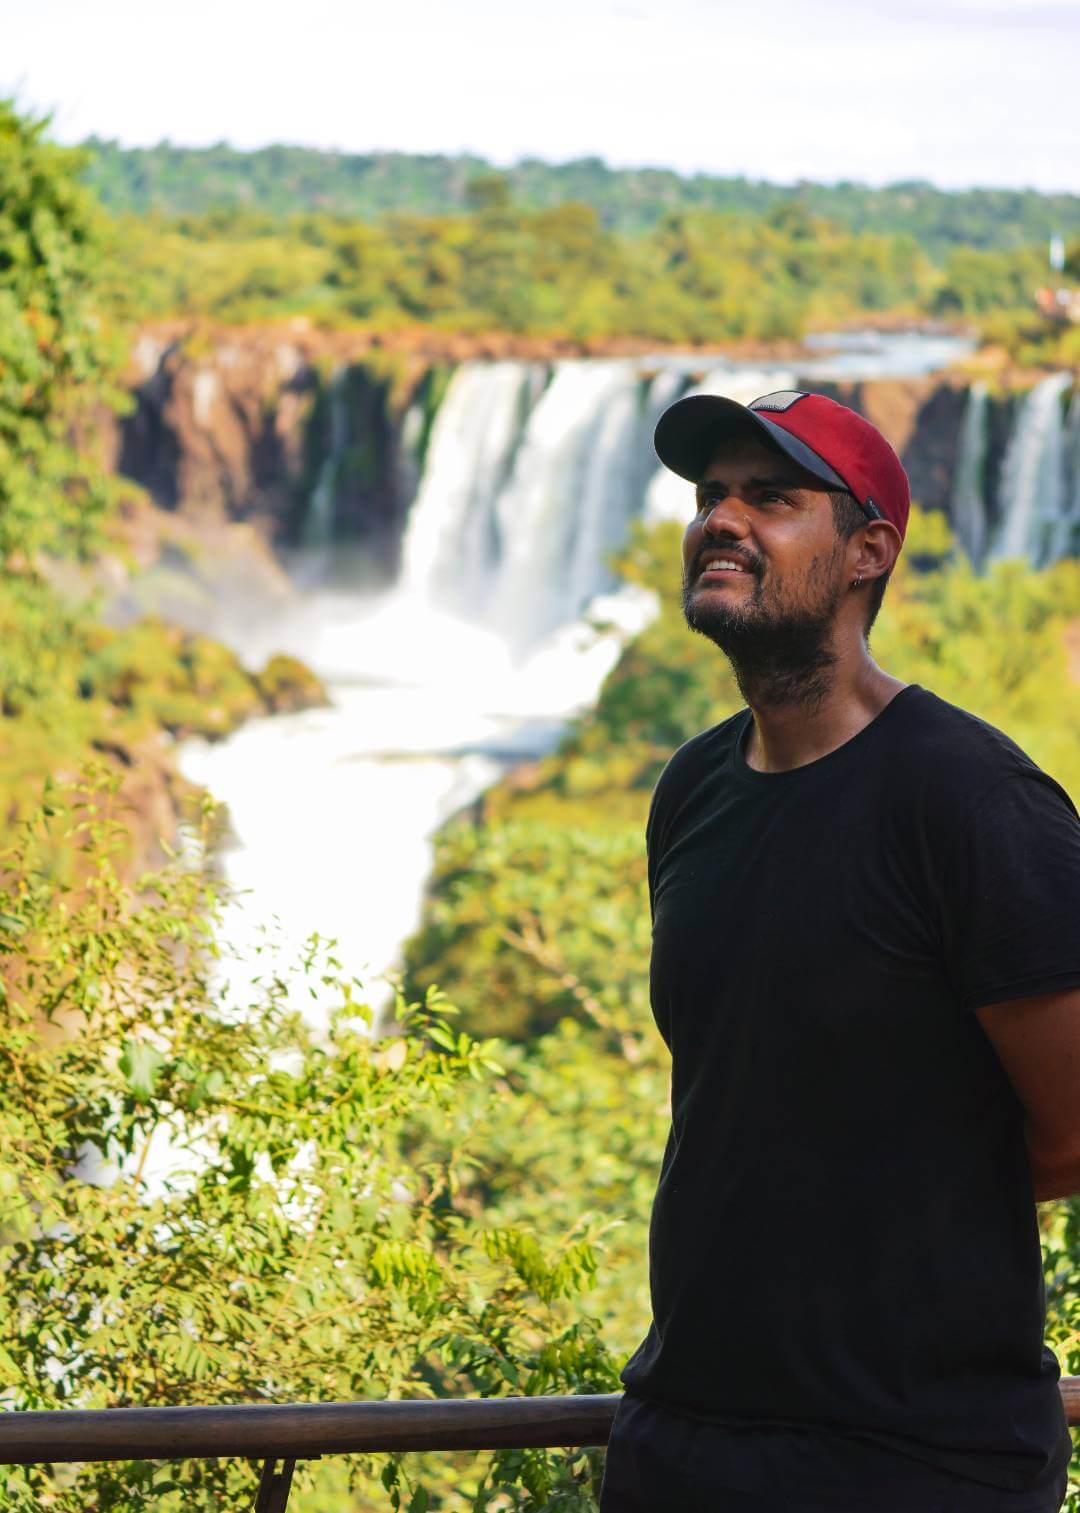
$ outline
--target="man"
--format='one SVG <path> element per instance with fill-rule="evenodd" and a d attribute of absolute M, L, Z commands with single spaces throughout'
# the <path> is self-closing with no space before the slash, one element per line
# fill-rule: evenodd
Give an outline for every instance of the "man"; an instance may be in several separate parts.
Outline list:
<path fill-rule="evenodd" d="M 649 1231 L 653 1325 L 622 1374 L 626 1389 L 609 1446 L 601 1513 L 848 1513 L 1051 1513 L 1063 1498 L 1068 1445 L 1053 1355 L 1043 1347 L 1044 1306 L 1035 1202 L 1080 1191 L 1080 820 L 1067 794 L 1000 730 L 875 665 L 865 639 L 907 529 L 909 484 L 898 458 L 873 425 L 824 396 L 783 391 L 744 405 L 693 395 L 664 412 L 655 435 L 660 461 L 698 488 L 683 546 L 686 621 L 728 655 L 748 708 L 679 748 L 658 780 L 647 826 L 654 1015 L 672 1056 L 672 1122 Z"/>

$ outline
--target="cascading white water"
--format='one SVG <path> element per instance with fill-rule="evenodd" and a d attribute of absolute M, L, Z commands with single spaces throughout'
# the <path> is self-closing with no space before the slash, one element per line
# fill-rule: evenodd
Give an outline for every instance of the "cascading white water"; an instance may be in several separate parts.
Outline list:
<path fill-rule="evenodd" d="M 977 382 L 969 389 L 960 430 L 950 509 L 952 524 L 958 541 L 974 567 L 981 566 L 986 546 L 987 528 L 986 473 L 989 426 L 988 390 L 985 385 Z"/>
<path fill-rule="evenodd" d="M 315 549 L 324 549 L 332 543 L 334 529 L 334 515 L 339 461 L 348 443 L 349 423 L 347 400 L 348 369 L 340 365 L 334 372 L 328 385 L 327 396 L 329 423 L 329 443 L 310 497 L 304 528 L 305 545 Z"/>
<path fill-rule="evenodd" d="M 648 442 L 651 411 L 647 401 L 648 386 L 629 363 L 558 363 L 550 384 L 532 412 L 513 471 L 496 505 L 505 547 L 496 568 L 488 624 L 518 654 L 537 643 L 550 630 L 574 617 L 592 596 L 613 584 L 604 557 L 624 539 L 628 520 L 639 510 L 649 471 Z"/>
<path fill-rule="evenodd" d="M 1065 513 L 1052 539 L 1053 561 L 1066 556 L 1080 554 L 1080 387 L 1073 394 L 1066 420 L 1066 470 Z"/>
<path fill-rule="evenodd" d="M 428 445 L 426 465 L 418 495 L 411 510 L 403 550 L 402 589 L 411 598 L 463 616 L 481 616 L 491 592 L 492 571 L 501 549 L 497 502 L 512 469 L 528 414 L 544 384 L 545 370 L 540 365 L 509 362 L 475 363 L 463 364 L 452 377 L 434 423 Z"/>
<path fill-rule="evenodd" d="M 605 558 L 624 541 L 628 523 L 641 509 L 645 488 L 655 464 L 649 445 L 655 419 L 681 383 L 670 371 L 651 372 L 640 362 L 579 360 L 556 363 L 546 385 L 535 366 L 515 364 L 467 364 L 453 377 L 429 442 L 424 482 L 410 516 L 404 549 L 403 587 L 414 599 L 446 609 L 495 633 L 517 656 L 526 653 L 554 628 L 574 618 L 590 598 L 613 584 Z"/>
<path fill-rule="evenodd" d="M 1053 545 L 1060 535 L 1067 516 L 1065 430 L 1062 400 L 1073 382 L 1070 374 L 1062 371 L 1039 381 L 1022 401 L 1002 465 L 1000 495 L 1002 507 L 1000 523 L 986 558 L 990 561 L 1024 556 L 1036 567 L 1052 561 Z"/>

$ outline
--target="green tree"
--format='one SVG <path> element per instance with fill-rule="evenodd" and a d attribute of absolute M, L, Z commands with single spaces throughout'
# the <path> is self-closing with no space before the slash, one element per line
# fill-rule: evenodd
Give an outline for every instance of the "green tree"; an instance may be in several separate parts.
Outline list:
<path fill-rule="evenodd" d="M 102 228 L 94 203 L 75 177 L 84 158 L 45 140 L 48 121 L 19 114 L 11 100 L 0 99 L 0 564 L 28 567 L 38 552 L 86 551 L 108 503 L 107 483 L 75 442 L 86 437 L 95 404 L 101 402 L 115 354 L 95 300 L 102 276 Z"/>
<path fill-rule="evenodd" d="M 469 209 L 481 213 L 504 212 L 509 208 L 512 198 L 512 192 L 509 180 L 504 174 L 493 173 L 474 177 L 465 186 L 465 203 Z"/>
<path fill-rule="evenodd" d="M 452 1026 L 453 1007 L 436 991 L 417 1004 L 398 999 L 392 1030 L 373 1040 L 369 1007 L 317 937 L 296 970 L 340 991 L 340 1007 L 320 1034 L 284 1007 L 287 970 L 268 942 L 250 996 L 230 1002 L 214 973 L 218 893 L 200 869 L 182 863 L 127 885 L 113 863 L 123 836 L 108 775 L 98 772 L 71 794 L 47 793 L 44 807 L 0 855 L 0 1056 L 0 1396 L 6 1409 L 612 1391 L 615 1365 L 578 1299 L 598 1269 L 588 1216 L 577 1212 L 561 1235 L 489 1219 L 475 1199 L 484 1166 L 474 1132 L 504 1117 L 506 1089 L 495 1043 L 474 1040 Z M 498 1507 L 591 1509 L 599 1464 L 597 1455 L 512 1453 L 490 1458 L 384 1460 L 381 1479 L 396 1506 L 484 1509 L 502 1488 Z M 183 1509 L 234 1506 L 253 1483 L 249 1464 L 213 1462 L 0 1470 L 4 1507 Z M 304 1467 L 307 1507 L 346 1507 L 339 1468 Z M 58 842 L 80 850 L 85 865 L 76 884 L 59 884 L 41 859 Z M 355 1495 L 378 1487 L 379 1463 L 352 1462 Z"/>
<path fill-rule="evenodd" d="M 1036 288 L 1046 277 L 1044 262 L 1036 248 L 1015 253 L 982 251 L 972 248 L 958 248 L 949 255 L 942 276 L 942 281 L 933 301 L 935 313 L 987 315 L 1001 310 L 1032 309 Z"/>

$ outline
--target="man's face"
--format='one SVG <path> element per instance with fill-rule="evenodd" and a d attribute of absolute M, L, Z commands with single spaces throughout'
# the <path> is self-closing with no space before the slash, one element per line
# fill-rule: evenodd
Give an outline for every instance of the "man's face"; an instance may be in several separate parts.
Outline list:
<path fill-rule="evenodd" d="M 748 437 L 725 444 L 710 463 L 697 487 L 697 513 L 685 532 L 683 605 L 688 625 L 716 642 L 737 664 L 740 659 L 764 670 L 771 660 L 795 673 L 800 662 L 818 663 L 828 645 L 845 584 L 844 547 L 835 529 L 831 500 L 825 486 L 781 454 Z M 745 570 L 708 569 L 709 562 L 726 560 Z"/>

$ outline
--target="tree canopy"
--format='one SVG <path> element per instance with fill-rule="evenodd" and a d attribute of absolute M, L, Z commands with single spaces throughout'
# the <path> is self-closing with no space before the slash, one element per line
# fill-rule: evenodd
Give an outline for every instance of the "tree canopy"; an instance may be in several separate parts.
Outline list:
<path fill-rule="evenodd" d="M 569 201 L 592 205 L 606 229 L 631 236 L 650 230 L 671 213 L 705 211 L 757 216 L 786 207 L 835 222 L 848 231 L 911 234 L 936 261 L 954 246 L 1006 250 L 1045 245 L 1051 233 L 1080 236 L 1080 196 L 994 188 L 946 191 L 927 182 L 907 181 L 876 188 L 854 182 L 777 184 L 738 176 L 686 175 L 656 167 L 614 169 L 595 156 L 556 164 L 528 158 L 501 172 L 477 156 L 386 152 L 350 154 L 279 144 L 244 152 L 223 144 L 194 149 L 164 142 L 151 147 L 124 148 L 115 142 L 94 138 L 87 141 L 85 179 L 111 213 L 199 214 L 227 206 L 276 218 L 311 212 L 374 220 L 387 214 L 447 215 L 500 195 L 530 210 L 553 208 Z"/>
<path fill-rule="evenodd" d="M 95 405 L 109 398 L 108 378 L 116 355 L 98 298 L 103 272 L 102 220 L 91 195 L 75 178 L 82 156 L 47 141 L 48 121 L 19 114 L 10 101 L 0 99 L 0 562 L 8 567 L 31 564 L 37 551 L 56 553 L 86 551 L 110 497 L 107 482 L 77 442 L 86 441 Z"/>

